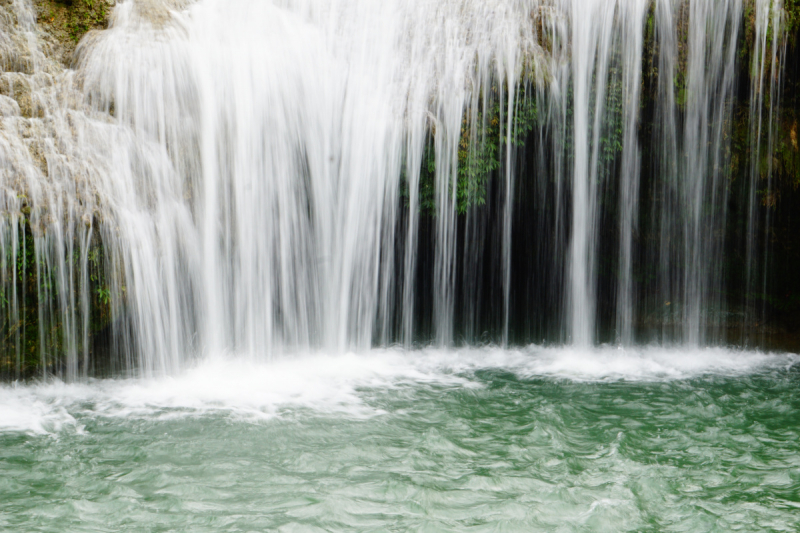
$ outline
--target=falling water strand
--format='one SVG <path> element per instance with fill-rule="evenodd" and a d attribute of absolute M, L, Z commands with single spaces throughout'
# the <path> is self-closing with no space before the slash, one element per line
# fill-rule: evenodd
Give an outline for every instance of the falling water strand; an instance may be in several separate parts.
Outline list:
<path fill-rule="evenodd" d="M 769 208 L 763 216 L 758 214 L 758 203 L 763 202 L 769 206 L 771 192 L 773 142 L 779 104 L 780 72 L 777 65 L 783 63 L 781 53 L 785 50 L 786 38 L 782 30 L 782 1 L 757 0 L 755 4 L 754 44 L 752 62 L 749 119 L 749 144 L 752 148 L 750 155 L 749 178 L 746 201 L 747 211 L 746 262 L 744 286 L 747 295 L 745 299 L 745 327 L 752 327 L 754 323 L 764 318 L 764 308 L 759 308 L 754 295 L 766 293 L 766 269 L 768 254 Z M 766 161 L 766 167 L 762 172 L 762 156 Z M 759 198 L 759 188 L 764 196 Z M 762 180 L 766 182 L 766 187 L 762 187 Z M 757 251 L 758 246 L 765 247 Z"/>
<path fill-rule="evenodd" d="M 16 0 L 0 9 L 0 181 L 4 349 L 20 377 L 31 367 L 72 379 L 88 376 L 101 348 L 115 355 L 111 369 L 147 374 L 174 373 L 190 358 L 226 351 L 267 358 L 312 347 L 334 352 L 366 349 L 376 344 L 433 342 L 443 347 L 484 337 L 505 344 L 528 340 L 516 325 L 537 311 L 543 337 L 587 347 L 610 338 L 629 346 L 641 325 L 655 316 L 662 338 L 696 345 L 723 342 L 724 290 L 723 250 L 728 198 L 730 125 L 743 1 L 529 0 L 388 0 L 271 0 L 127 0 L 114 7 L 108 30 L 88 33 L 79 44 L 71 68 L 64 68 L 55 41 L 37 27 L 30 0 Z M 747 202 L 747 287 L 764 286 L 769 213 L 758 215 L 757 161 L 773 151 L 784 44 L 781 2 L 757 1 L 750 120 L 751 166 Z M 643 57 L 648 45 L 658 52 L 652 140 L 642 137 Z M 472 204 L 464 165 L 495 145 L 484 195 Z M 653 264 L 654 289 L 644 296 L 635 282 L 640 260 Z M 536 123 L 519 128 L 517 111 L 534 102 Z M 516 207 L 523 191 L 533 191 L 535 217 Z M 531 241 L 514 240 L 527 223 L 539 231 Z M 524 129 L 530 144 L 517 152 L 515 136 Z M 646 243 L 637 233 L 644 223 L 654 230 Z M 610 218 L 614 231 L 599 231 Z"/>
<path fill-rule="evenodd" d="M 127 299 L 138 304 L 132 310 L 137 320 L 149 322 L 134 327 L 140 352 L 186 354 L 194 347 L 210 352 L 231 350 L 262 354 L 318 344 L 336 351 L 372 345 L 376 320 L 383 339 L 390 338 L 394 278 L 403 280 L 403 335 L 407 343 L 413 340 L 413 300 L 418 197 L 411 192 L 402 272 L 394 271 L 398 197 L 403 179 L 415 190 L 427 135 L 431 130 L 436 161 L 435 192 L 437 231 L 435 294 L 436 339 L 445 346 L 453 341 L 457 157 L 465 112 L 480 102 L 471 95 L 489 91 L 494 79 L 505 79 L 512 88 L 518 83 L 517 59 L 531 53 L 524 43 L 535 43 L 524 23 L 531 5 L 475 2 L 349 2 L 327 5 L 316 2 L 237 2 L 232 6 L 211 0 L 174 10 L 131 2 L 119 5 L 111 28 L 83 46 L 80 57 L 86 92 L 100 109 L 113 109 L 117 119 L 170 157 L 174 171 L 172 188 L 150 190 L 149 205 L 124 204 L 161 212 L 161 220 L 149 234 L 131 226 L 163 262 L 155 269 L 141 269 L 144 258 L 125 258 L 126 268 L 141 275 L 129 285 Z M 147 313 L 152 305 L 161 316 Z"/>
<path fill-rule="evenodd" d="M 644 27 L 648 4 L 645 0 L 620 4 L 621 31 L 620 36 L 623 60 L 622 84 L 623 142 L 622 164 L 620 172 L 619 200 L 620 226 L 620 279 L 617 294 L 617 308 L 616 319 L 617 341 L 624 345 L 631 345 L 633 341 L 634 310 L 635 306 L 633 286 L 633 236 L 638 224 L 638 203 L 641 166 L 638 132 L 639 106 L 630 104 L 640 101 L 641 69 Z"/>

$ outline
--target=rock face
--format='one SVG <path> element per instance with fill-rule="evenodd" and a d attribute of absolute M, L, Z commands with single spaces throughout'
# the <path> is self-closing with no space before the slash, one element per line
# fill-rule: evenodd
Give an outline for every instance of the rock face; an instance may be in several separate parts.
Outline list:
<path fill-rule="evenodd" d="M 66 68 L 72 64 L 73 54 L 77 43 L 89 30 L 107 28 L 109 14 L 113 6 L 105 0 L 79 0 L 67 1 L 37 0 L 31 4 L 25 0 L 0 0 L 0 71 L 32 74 L 34 69 L 51 71 L 59 65 Z M 56 63 L 49 65 L 36 57 L 37 52 Z"/>
<path fill-rule="evenodd" d="M 80 39 L 89 31 L 107 28 L 109 16 L 113 8 L 114 2 L 106 0 L 65 0 L 61 1 L 47 0 L 35 0 L 34 5 L 37 24 L 46 38 L 54 44 L 50 53 L 51 57 L 66 66 L 71 66 L 75 48 Z"/>
<path fill-rule="evenodd" d="M 76 139 L 88 121 L 108 122 L 109 117 L 88 107 L 71 70 L 76 43 L 91 29 L 105 27 L 110 9 L 107 3 L 78 0 L 70 4 L 46 1 L 0 0 L 0 212 L 0 375 L 18 378 L 48 372 L 62 372 L 65 353 L 84 354 L 84 362 L 94 350 L 93 337 L 109 323 L 108 289 L 104 284 L 102 244 L 97 234 L 90 231 L 95 213 L 91 189 L 86 185 L 91 163 L 83 162 Z M 61 247 L 71 253 L 55 253 L 48 236 L 59 219 L 67 225 L 60 231 L 65 241 Z M 66 285 L 64 276 L 81 276 L 84 280 L 68 293 L 57 287 Z M 77 328 L 74 319 L 79 306 L 90 321 Z M 89 240 L 80 244 L 80 234 Z M 49 312 L 59 307 L 65 312 Z"/>

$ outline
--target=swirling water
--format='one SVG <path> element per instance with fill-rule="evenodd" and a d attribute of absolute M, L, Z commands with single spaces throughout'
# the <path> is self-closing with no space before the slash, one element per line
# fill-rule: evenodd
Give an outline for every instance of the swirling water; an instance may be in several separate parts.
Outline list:
<path fill-rule="evenodd" d="M 96 380 L 81 385 L 52 382 L 0 387 L 0 529 L 11 531 L 780 531 L 797 531 L 800 519 L 800 358 L 793 355 L 711 349 L 695 350 L 597 348 L 585 350 L 532 346 L 517 350 L 486 349 L 402 351 L 393 349 L 334 356 L 316 353 L 265 364 L 242 356 L 212 357 L 174 378 Z"/>

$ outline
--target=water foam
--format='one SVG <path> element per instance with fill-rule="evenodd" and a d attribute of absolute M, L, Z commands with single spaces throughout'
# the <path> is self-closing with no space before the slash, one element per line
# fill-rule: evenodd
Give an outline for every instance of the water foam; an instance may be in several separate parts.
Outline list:
<path fill-rule="evenodd" d="M 40 434 L 57 433 L 65 429 L 80 430 L 80 427 L 68 410 L 72 406 L 73 394 L 64 395 L 66 387 L 62 382 L 43 385 L 27 386 L 8 386 L 0 387 L 0 432 L 22 432 L 32 434 Z"/>
<path fill-rule="evenodd" d="M 456 350 L 428 348 L 410 352 L 398 349 L 378 349 L 358 354 L 329 355 L 322 353 L 299 355 L 268 363 L 241 356 L 208 357 L 179 375 L 158 378 L 93 380 L 84 384 L 65 384 L 61 381 L 0 387 L 0 430 L 40 434 L 78 428 L 81 416 L 164 418 L 226 414 L 240 420 L 256 421 L 267 420 L 302 410 L 360 418 L 380 415 L 383 411 L 366 403 L 364 392 L 412 386 L 432 386 L 444 388 L 482 387 L 484 383 L 476 373 L 483 370 L 501 370 L 510 372 L 522 379 L 552 379 L 582 382 L 627 381 L 631 382 L 684 380 L 711 375 L 733 377 L 787 369 L 800 362 L 799 355 L 712 348 L 688 350 L 653 347 L 628 348 L 606 347 L 583 349 L 533 346 L 512 350 L 491 347 Z"/>

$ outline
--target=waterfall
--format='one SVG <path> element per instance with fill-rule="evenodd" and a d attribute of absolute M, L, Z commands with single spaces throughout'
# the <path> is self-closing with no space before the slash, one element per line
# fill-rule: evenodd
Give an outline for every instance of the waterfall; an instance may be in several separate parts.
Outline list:
<path fill-rule="evenodd" d="M 197 0 L 126 0 L 115 7 L 107 30 L 88 33 L 79 43 L 71 69 L 55 62 L 28 0 L 17 0 L 0 18 L 0 174 L 4 360 L 19 376 L 32 367 L 73 380 L 89 375 L 105 349 L 115 372 L 170 373 L 203 354 L 234 353 L 264 358 L 310 349 L 334 352 L 369 349 L 372 345 L 433 343 L 444 346 L 487 340 L 501 344 L 546 340 L 588 346 L 601 342 L 635 343 L 640 325 L 658 315 L 656 340 L 697 345 L 725 342 L 723 252 L 727 215 L 731 116 L 744 5 L 741 0 Z M 771 152 L 785 42 L 780 3 L 758 0 L 749 123 L 753 148 Z M 748 192 L 747 285 L 764 285 L 768 220 L 758 210 L 756 156 Z M 652 131 L 644 132 L 644 91 L 653 96 Z M 645 291 L 637 281 L 643 268 L 652 273 L 653 284 Z M 655 238 L 639 238 L 644 224 Z"/>
<path fill-rule="evenodd" d="M 754 43 L 750 93 L 749 120 L 749 143 L 751 151 L 747 197 L 746 276 L 745 287 L 757 293 L 766 294 L 769 232 L 769 210 L 760 218 L 758 211 L 758 190 L 762 180 L 766 180 L 766 196 L 768 204 L 772 186 L 772 160 L 780 103 L 781 72 L 778 66 L 785 62 L 787 42 L 785 34 L 776 30 L 782 28 L 782 1 L 770 2 L 759 0 L 755 3 Z M 749 319 L 756 321 L 764 314 L 763 307 Z M 747 307 L 752 309 L 756 304 L 750 296 Z M 766 169 L 761 169 L 762 155 L 766 161 Z"/>

